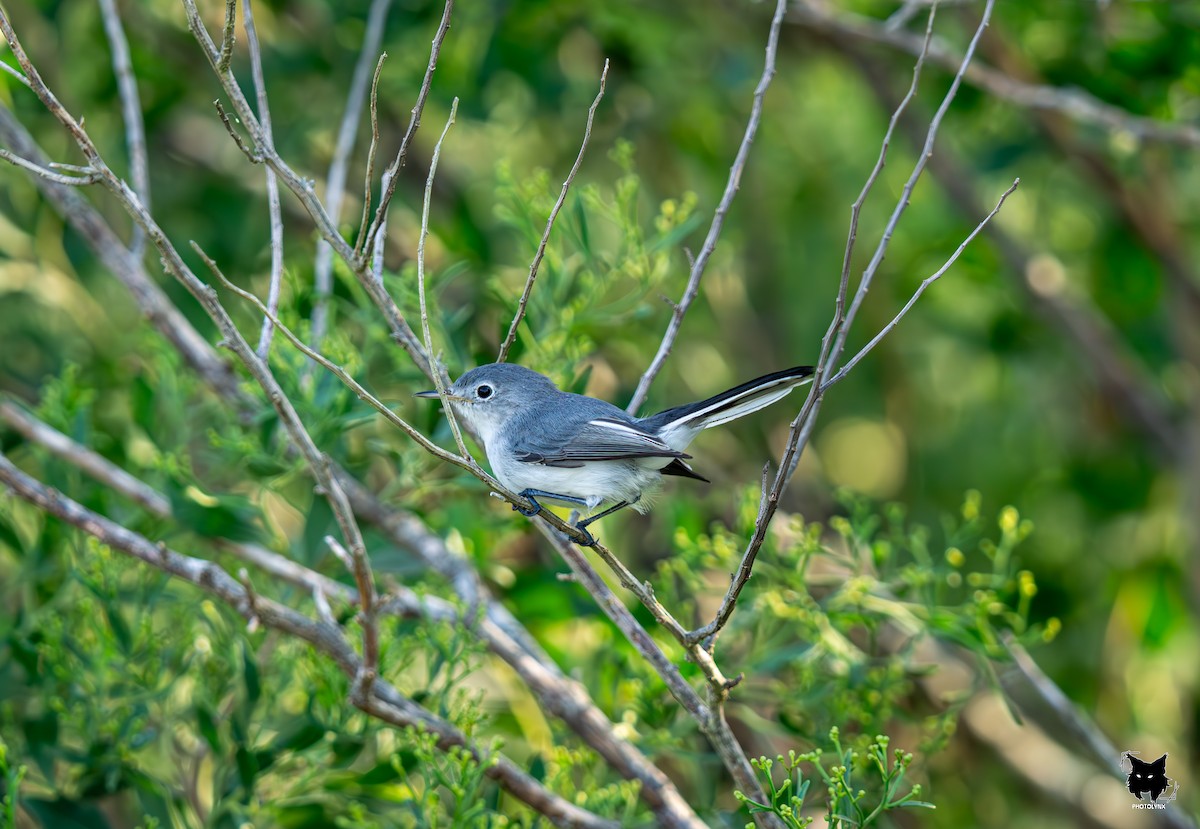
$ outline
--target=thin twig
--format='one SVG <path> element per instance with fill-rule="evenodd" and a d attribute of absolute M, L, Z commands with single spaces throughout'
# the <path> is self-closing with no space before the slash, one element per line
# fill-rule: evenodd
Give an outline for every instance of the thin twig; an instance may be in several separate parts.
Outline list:
<path fill-rule="evenodd" d="M 374 240 L 380 232 L 399 178 L 399 171 L 404 165 L 412 138 L 419 127 L 422 113 L 430 91 L 433 77 L 444 39 L 449 29 L 454 0 L 447 0 L 440 23 L 432 42 L 430 57 L 416 101 L 411 113 L 410 121 L 395 158 L 388 168 L 391 178 L 386 187 L 382 190 L 380 203 L 377 208 L 372 223 L 362 238 L 361 244 L 356 247 L 357 256 L 373 249 Z"/>
<path fill-rule="evenodd" d="M 838 363 L 845 346 L 845 341 L 873 280 L 883 260 L 898 222 L 909 205 L 912 192 L 933 153 L 933 147 L 942 121 L 957 93 L 984 31 L 989 23 L 995 0 L 988 0 L 984 8 L 981 19 L 948 90 L 945 94 L 928 127 L 924 144 L 911 173 L 904 186 L 872 256 L 862 275 L 854 297 L 847 311 L 824 364 L 827 372 Z"/>
<path fill-rule="evenodd" d="M 334 555 L 342 564 L 348 572 L 352 574 L 354 569 L 354 561 L 352 556 L 338 540 L 333 535 L 326 535 L 323 540 L 327 546 Z"/>
<path fill-rule="evenodd" d="M 519 300 L 517 309 L 507 334 L 499 350 L 496 362 L 504 362 L 516 338 L 518 328 L 523 318 L 554 223 L 565 201 L 569 188 L 581 166 L 590 139 L 595 113 L 604 95 L 610 60 L 606 58 L 600 79 L 599 90 L 588 112 L 584 134 L 577 157 L 567 177 L 562 185 L 561 191 L 549 215 L 545 229 L 533 259 L 525 285 Z"/>
<path fill-rule="evenodd" d="M 100 181 L 100 175 L 95 172 L 80 176 L 62 174 L 41 166 L 1 148 L 0 151 L 0 158 L 16 166 L 31 172 L 40 177 L 57 184 L 75 187 L 92 185 Z"/>
<path fill-rule="evenodd" d="M 389 54 L 385 51 L 379 55 L 372 81 L 369 103 L 371 138 L 369 144 L 364 176 L 362 208 L 358 231 L 355 238 L 354 256 L 359 257 L 361 253 L 361 247 L 365 242 L 365 236 L 370 215 L 375 169 L 379 140 L 378 103 L 378 86 L 383 66 Z M 385 169 L 381 183 L 381 192 L 386 191 L 391 175 Z M 380 239 L 386 235 L 386 230 L 382 228 L 375 241 L 378 249 Z"/>
<path fill-rule="evenodd" d="M 387 228 L 387 213 L 385 213 L 380 232 L 376 237 L 371 260 L 371 274 L 376 283 L 382 286 L 383 282 Z M 386 188 L 392 177 L 389 171 L 385 170 L 382 175 L 381 186 Z"/>
<path fill-rule="evenodd" d="M 727 214 L 739 187 L 742 174 L 761 119 L 765 95 L 775 73 L 780 30 L 787 7 L 787 0 L 777 0 L 776 9 L 769 30 L 763 72 L 753 94 L 753 101 L 743 138 L 733 162 L 723 195 L 714 213 L 713 219 L 702 247 L 691 268 L 687 285 L 679 303 L 675 306 L 666 332 L 654 357 L 641 378 L 627 409 L 632 415 L 644 404 L 650 387 L 669 355 L 682 324 L 683 318 L 698 294 L 699 284 L 709 260 L 716 247 Z"/>
<path fill-rule="evenodd" d="M 278 310 L 283 270 L 283 231 L 280 199 L 277 180 L 274 171 L 268 168 L 266 174 L 271 242 L 271 266 L 268 293 L 267 308 Z M 268 321 L 264 320 L 256 350 L 259 357 L 265 361 L 268 357 L 273 331 Z"/>
<path fill-rule="evenodd" d="M 425 180 L 425 197 L 421 203 L 421 230 L 416 239 L 416 292 L 421 308 L 421 334 L 425 336 L 425 351 L 433 365 L 433 383 L 437 388 L 440 400 L 460 455 L 474 460 L 462 438 L 462 432 L 458 425 L 458 420 L 446 397 L 446 373 L 438 367 L 438 360 L 433 349 L 433 336 L 430 330 L 430 312 L 425 300 L 425 241 L 430 235 L 430 206 L 433 201 L 433 176 L 438 174 L 438 162 L 442 156 L 442 146 L 458 112 L 458 97 L 450 105 L 450 113 L 437 144 L 433 144 L 433 156 L 430 161 L 430 172 Z"/>
<path fill-rule="evenodd" d="M 170 511 L 170 503 L 167 498 L 89 448 L 77 443 L 8 400 L 0 400 L 0 419 L 28 440 L 44 447 L 56 456 L 71 462 L 89 475 L 117 492 L 122 493 L 154 514 L 163 515 Z"/>
<path fill-rule="evenodd" d="M 270 230 L 271 263 L 267 307 L 274 312 L 278 307 L 283 269 L 283 230 L 279 190 L 276 173 L 268 166 L 265 173 L 267 190 Z M 258 114 L 264 143 L 269 150 L 274 151 L 273 131 L 262 64 L 261 51 L 253 15 L 252 0 L 244 0 L 243 13 L 243 22 L 246 34 Z M 269 353 L 272 331 L 269 319 L 264 319 L 256 351 L 260 359 L 266 360 Z"/>
<path fill-rule="evenodd" d="M 444 128 L 434 147 L 424 192 L 421 221 L 417 249 L 417 279 L 421 326 L 424 339 L 424 346 L 434 368 L 433 377 L 437 391 L 461 457 L 472 458 L 465 445 L 457 419 L 447 397 L 447 385 L 445 372 L 438 365 L 439 361 L 433 348 L 426 296 L 425 245 L 428 235 L 428 226 L 432 197 L 433 184 L 444 140 L 455 121 L 459 100 L 456 96 L 452 102 L 450 112 Z"/>
<path fill-rule="evenodd" d="M 0 60 L 0 69 L 16 79 L 26 87 L 30 87 L 30 83 L 27 77 L 15 68 L 8 64 Z"/>
<path fill-rule="evenodd" d="M 368 85 L 372 80 L 372 66 L 381 46 L 387 14 L 392 0 L 372 0 L 361 47 L 353 72 L 346 98 L 346 104 L 326 179 L 325 206 L 330 218 L 335 225 L 339 223 L 345 194 L 349 159 L 355 144 Z M 314 269 L 314 295 L 311 322 L 310 342 L 319 349 L 329 325 L 329 299 L 332 292 L 333 250 L 325 240 L 318 240 Z"/>
<path fill-rule="evenodd" d="M 105 31 L 112 53 L 112 60 L 126 133 L 126 146 L 129 157 L 130 171 L 134 191 L 149 211 L 151 205 L 149 171 L 144 125 L 136 78 L 133 72 L 129 47 L 120 19 L 115 0 L 98 0 Z M 129 248 L 134 256 L 140 258 L 144 249 L 145 238 L 142 229 L 135 224 Z"/>
<path fill-rule="evenodd" d="M 893 111 L 886 130 L 875 165 L 868 176 L 858 197 L 852 205 L 847 241 L 844 252 L 834 315 L 823 339 L 814 377 L 814 386 L 819 387 L 828 368 L 826 362 L 835 335 L 841 328 L 845 315 L 845 302 L 848 289 L 861 209 L 886 163 L 887 155 L 891 140 L 898 122 L 917 92 L 922 70 L 928 55 L 938 3 L 934 0 L 929 11 L 922 48 L 915 61 L 908 91 Z"/>
<path fill-rule="evenodd" d="M 839 369 L 837 373 L 824 382 L 823 390 L 827 389 L 845 377 L 847 373 L 889 333 L 909 311 L 927 288 L 943 276 L 961 255 L 969 244 L 987 225 L 997 214 L 1006 200 L 1018 187 L 1020 179 L 1016 178 L 1013 183 L 1000 197 L 996 205 L 968 235 L 955 251 L 938 270 L 921 282 L 917 289 L 898 313 L 861 349 Z"/>
<path fill-rule="evenodd" d="M 226 6 L 222 39 L 216 65 L 218 72 L 223 73 L 229 71 L 235 40 L 235 33 L 237 0 L 226 0 Z"/>
<path fill-rule="evenodd" d="M 264 157 L 263 153 L 250 146 L 235 128 L 229 116 L 220 100 L 216 99 L 213 104 L 224 127 L 237 146 L 250 162 L 254 164 L 264 163 Z"/>

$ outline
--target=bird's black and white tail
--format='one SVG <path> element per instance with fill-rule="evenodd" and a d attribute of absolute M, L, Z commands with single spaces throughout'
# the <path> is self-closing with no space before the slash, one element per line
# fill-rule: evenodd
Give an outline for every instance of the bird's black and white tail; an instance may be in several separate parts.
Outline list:
<path fill-rule="evenodd" d="M 814 370 L 813 366 L 800 366 L 765 375 L 718 394 L 705 400 L 672 408 L 642 420 L 639 425 L 659 438 L 671 448 L 682 451 L 700 431 L 736 419 L 765 407 L 787 395 L 794 388 L 811 380 Z"/>

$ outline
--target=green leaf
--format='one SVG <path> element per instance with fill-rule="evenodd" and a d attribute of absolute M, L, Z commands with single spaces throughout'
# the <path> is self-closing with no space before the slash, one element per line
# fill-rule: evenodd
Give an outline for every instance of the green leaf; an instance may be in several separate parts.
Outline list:
<path fill-rule="evenodd" d="M 258 666 L 253 652 L 248 642 L 242 641 L 241 646 L 243 669 L 243 680 L 246 690 L 247 701 L 252 709 L 260 698 L 262 691 Z"/>
<path fill-rule="evenodd" d="M 33 798 L 25 798 L 23 804 L 39 821 L 41 826 L 56 829 L 112 829 L 102 811 L 89 803 L 63 799 L 48 800 Z"/>
<path fill-rule="evenodd" d="M 14 553 L 17 558 L 22 558 L 25 553 L 25 546 L 18 535 L 15 531 L 6 513 L 0 511 L 0 545 L 8 548 Z"/>
<path fill-rule="evenodd" d="M 208 538 L 220 538 L 238 541 L 261 541 L 261 512 L 255 503 L 242 496 L 226 495 L 214 496 L 200 491 L 198 487 L 171 480 L 165 487 L 172 507 L 172 513 L 179 525 L 197 535 Z"/>
<path fill-rule="evenodd" d="M 306 715 L 291 722 L 289 726 L 278 733 L 271 745 L 273 750 L 280 753 L 288 751 L 302 751 L 323 739 L 328 730 L 310 714 Z"/>
<path fill-rule="evenodd" d="M 244 791 L 245 798 L 249 799 L 254 789 L 255 782 L 260 771 L 256 755 L 241 744 L 235 752 L 235 760 L 240 782 Z"/>
<path fill-rule="evenodd" d="M 376 764 L 358 777 L 358 783 L 364 786 L 376 786 L 388 784 L 400 779 L 400 773 L 389 759 Z"/>
<path fill-rule="evenodd" d="M 28 744 L 28 748 L 40 770 L 49 779 L 54 779 L 54 762 L 59 740 L 59 719 L 56 711 L 46 710 L 39 716 L 26 718 L 22 723 L 22 730 Z"/>
<path fill-rule="evenodd" d="M 205 740 L 215 755 L 220 756 L 223 752 L 219 729 L 212 711 L 206 703 L 198 703 L 195 708 L 196 723 L 201 735 Z"/>

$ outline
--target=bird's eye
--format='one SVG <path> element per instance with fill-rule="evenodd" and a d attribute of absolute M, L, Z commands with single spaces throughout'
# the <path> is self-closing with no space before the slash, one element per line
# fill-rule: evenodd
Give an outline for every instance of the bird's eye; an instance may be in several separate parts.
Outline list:
<path fill-rule="evenodd" d="M 491 386 L 484 384 L 479 386 L 478 385 L 476 392 L 479 399 L 486 399 L 492 396 L 493 390 Z"/>

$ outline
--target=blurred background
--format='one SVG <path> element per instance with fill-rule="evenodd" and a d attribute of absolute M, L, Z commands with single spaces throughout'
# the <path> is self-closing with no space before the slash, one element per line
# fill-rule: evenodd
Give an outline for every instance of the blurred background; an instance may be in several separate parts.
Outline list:
<path fill-rule="evenodd" d="M 1037 581 L 1027 618 L 1058 633 L 1030 650 L 1039 666 L 1119 749 L 1169 755 L 1168 774 L 1181 782 L 1176 810 L 1196 805 L 1200 666 L 1200 369 L 1200 276 L 1197 256 L 1200 176 L 1200 6 L 1191 3 L 1052 0 L 998 4 L 970 75 L 944 118 L 932 161 L 897 229 L 847 347 L 852 354 L 897 312 L 923 279 L 938 269 L 1018 175 L 1022 184 L 991 225 L 878 348 L 830 393 L 782 509 L 816 523 L 847 512 L 842 492 L 869 504 L 897 503 L 940 544 L 945 523 L 971 503 L 991 522 L 1008 505 L 1033 527 L 1014 554 Z M 586 157 L 558 225 L 513 358 L 571 387 L 625 405 L 660 338 L 722 192 L 760 73 L 771 7 L 752 2 L 636 3 L 622 0 L 547 2 L 459 3 L 391 216 L 385 256 L 389 289 L 411 321 L 417 321 L 414 260 L 428 160 L 455 96 L 460 100 L 434 185 L 427 258 L 435 337 L 452 375 L 495 359 L 548 211 L 575 156 L 605 58 L 612 64 Z M 797 1 L 786 20 L 762 124 L 723 235 L 646 412 L 706 396 L 762 373 L 814 361 L 833 309 L 852 203 L 876 159 L 891 111 L 909 86 L 927 3 Z M 231 438 L 221 414 L 140 318 L 136 306 L 17 169 L 0 168 L 0 387 L 78 439 L 181 488 L 242 498 L 266 523 L 314 562 L 322 526 L 299 504 L 242 488 L 228 458 L 262 451 Z M 210 104 L 221 92 L 173 0 L 151 0 L 122 7 L 145 117 L 154 214 L 179 247 L 195 238 L 233 280 L 264 294 L 270 257 L 264 177 L 232 144 Z M 548 646 L 570 649 L 570 619 L 596 612 L 555 580 L 561 566 L 532 533 L 474 485 L 423 457 L 325 375 L 302 387 L 302 359 L 276 344 L 311 407 L 316 439 L 384 494 L 416 507 L 459 540 Z M 278 151 L 322 192 L 370 4 L 256 3 Z M 1005 749 L 964 714 L 966 727 L 917 765 L 935 811 L 909 817 L 928 826 L 1140 825 L 1125 802 L 1038 786 L 1065 761 L 1032 744 Z M 659 510 L 604 520 L 601 536 L 641 576 L 671 557 L 678 527 L 702 534 L 714 520 L 734 526 L 767 460 L 778 459 L 800 396 L 698 439 L 695 468 L 714 482 L 670 481 Z M 87 127 L 119 174 L 127 175 L 120 108 L 97 5 L 38 1 L 10 7 L 16 30 L 50 86 Z M 437 409 L 409 398 L 428 383 L 388 339 L 375 311 L 336 264 L 327 350 L 422 428 L 447 438 Z M 387 17 L 379 92 L 381 155 L 389 157 L 408 121 L 442 5 L 396 0 Z M 854 276 L 868 262 L 953 72 L 930 59 L 860 222 Z M 0 538 L 0 616 L 5 630 L 19 632 L 67 574 L 48 552 L 35 569 Z M 302 329 L 312 312 L 315 232 L 296 200 L 284 192 L 286 316 Z M 79 155 L 27 90 L 0 74 L 0 95 L 54 160 L 79 163 Z M 961 56 L 984 4 L 958 0 L 936 12 L 936 48 Z M 364 119 L 351 161 L 342 227 L 358 226 L 368 129 Z M 149 268 L 191 321 L 214 342 L 210 321 L 149 256 Z M 12 707 L 21 694 L 12 650 L 0 652 L 0 704 Z M 413 570 L 403 551 L 380 551 L 376 564 L 403 579 Z M 129 224 L 102 192 L 85 193 L 119 229 Z M 251 309 L 222 293 L 247 332 L 258 324 Z M 209 30 L 218 31 L 223 4 L 204 4 Z M 243 38 L 233 67 L 250 88 Z M 83 485 L 63 471 L 59 488 Z"/>

